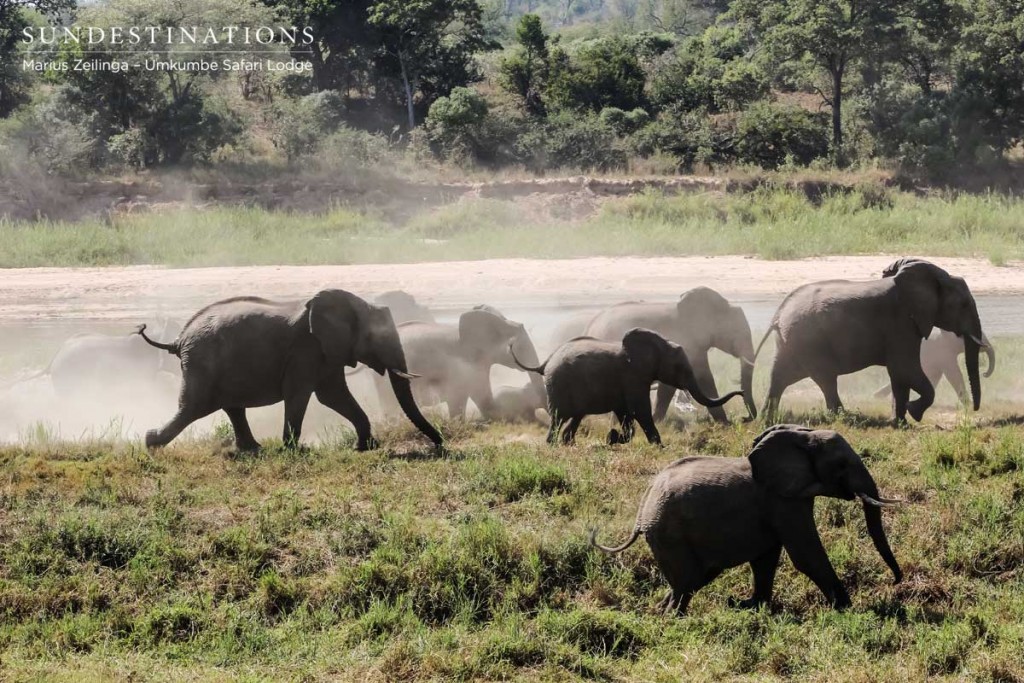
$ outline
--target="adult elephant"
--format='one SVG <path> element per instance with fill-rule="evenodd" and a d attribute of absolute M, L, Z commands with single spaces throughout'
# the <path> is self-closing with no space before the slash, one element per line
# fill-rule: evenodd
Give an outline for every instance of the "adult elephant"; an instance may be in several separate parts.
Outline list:
<path fill-rule="evenodd" d="M 409 322 L 398 326 L 398 333 L 407 358 L 410 371 L 421 376 L 414 383 L 417 400 L 423 405 L 446 403 L 450 417 L 464 417 L 470 399 L 485 418 L 497 417 L 490 379 L 491 368 L 495 364 L 517 369 L 509 349 L 511 342 L 520 358 L 534 364 L 538 362 L 535 347 L 523 324 L 508 319 L 493 307 L 480 305 L 462 314 L 456 325 L 418 322 Z M 539 377 L 531 376 L 529 388 L 533 403 L 538 409 L 545 404 L 544 386 Z M 390 413 L 386 397 L 378 380 L 378 390 L 383 408 Z"/>
<path fill-rule="evenodd" d="M 834 280 L 806 284 L 790 293 L 780 305 L 757 351 L 774 331 L 778 336 L 778 350 L 773 364 L 764 413 L 769 420 L 777 413 L 780 398 L 788 386 L 809 376 L 823 392 L 829 411 L 842 410 L 836 378 L 877 364 L 887 368 L 894 398 L 894 419 L 904 423 L 907 411 L 918 422 L 934 401 L 934 389 L 921 366 L 921 343 L 935 326 L 963 337 L 974 410 L 980 408 L 979 353 L 984 338 L 976 303 L 965 281 L 922 259 L 903 258 L 884 269 L 882 279 L 862 282 Z M 911 389 L 920 397 L 909 402 Z"/>
<path fill-rule="evenodd" d="M 412 295 L 402 290 L 390 290 L 379 295 L 373 300 L 375 305 L 386 307 L 390 310 L 395 323 L 400 324 L 411 321 L 436 322 L 430 310 L 418 303 Z"/>
<path fill-rule="evenodd" d="M 275 301 L 254 297 L 236 297 L 215 303 L 194 314 L 173 344 L 150 341 L 142 327 L 138 332 L 148 343 L 180 357 L 183 381 L 177 414 L 162 428 L 146 432 L 146 447 L 165 446 L 191 423 L 217 410 L 224 410 L 232 424 L 239 450 L 258 450 L 244 410 L 285 401 L 284 443 L 297 444 L 309 399 L 314 392 L 320 402 L 347 418 L 356 430 L 359 451 L 375 447 L 368 418 L 347 387 L 343 368 L 362 362 L 379 374 L 388 373 L 394 394 L 408 418 L 436 445 L 443 443 L 441 435 L 422 414 L 414 402 L 406 360 L 393 318 L 386 308 L 374 306 L 345 290 L 322 290 L 306 301 Z"/>
<path fill-rule="evenodd" d="M 631 536 L 617 548 L 598 545 L 594 532 L 590 539 L 593 546 L 611 554 L 621 552 L 643 535 L 671 589 L 660 605 L 670 611 L 684 613 L 694 593 L 731 567 L 749 562 L 753 571 L 753 595 L 733 605 L 752 608 L 770 602 L 777 568 L 783 547 L 797 569 L 811 579 L 833 607 L 844 608 L 851 600 L 830 562 L 814 523 L 814 500 L 819 496 L 861 501 L 867 529 L 877 551 L 899 584 L 903 574 L 892 552 L 882 524 L 880 507 L 898 502 L 880 499 L 877 485 L 861 459 L 846 440 L 834 431 L 809 429 L 796 425 L 775 425 L 757 437 L 747 458 L 689 457 L 676 460 L 655 477 L 641 501 Z"/>
<path fill-rule="evenodd" d="M 632 302 L 615 305 L 598 313 L 585 329 L 584 335 L 608 341 L 621 341 L 626 332 L 634 328 L 650 329 L 682 347 L 693 368 L 699 388 L 706 395 L 716 397 L 719 393 L 708 360 L 709 349 L 715 348 L 741 360 L 740 386 L 750 417 L 756 417 L 757 410 L 752 391 L 754 352 L 750 327 L 742 308 L 732 305 L 719 293 L 707 287 L 697 287 L 682 294 L 678 302 L 665 304 Z M 660 384 L 657 391 L 654 419 L 658 422 L 665 417 L 676 389 L 671 386 Z M 724 408 L 709 406 L 708 411 L 717 422 L 728 422 Z"/>
<path fill-rule="evenodd" d="M 959 356 L 965 353 L 965 344 L 963 339 L 955 334 L 942 330 L 922 341 L 920 354 L 922 369 L 935 390 L 944 376 L 953 388 L 959 400 L 965 404 L 968 399 L 967 390 L 959 364 Z M 994 371 L 996 362 L 995 349 L 984 334 L 982 340 L 987 357 L 988 365 L 983 377 L 990 377 Z M 874 393 L 876 397 L 881 398 L 891 394 L 891 385 L 887 384 Z"/>

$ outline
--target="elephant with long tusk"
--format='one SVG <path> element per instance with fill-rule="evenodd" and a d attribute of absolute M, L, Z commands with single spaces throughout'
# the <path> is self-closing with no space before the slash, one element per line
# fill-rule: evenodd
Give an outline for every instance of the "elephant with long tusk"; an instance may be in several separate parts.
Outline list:
<path fill-rule="evenodd" d="M 349 420 L 356 430 L 358 450 L 375 447 L 368 418 L 347 387 L 344 369 L 360 362 L 381 375 L 388 374 L 394 395 L 408 418 L 436 445 L 442 445 L 442 435 L 422 414 L 414 401 L 410 381 L 417 376 L 409 372 L 396 326 L 387 308 L 375 306 L 344 290 L 323 290 L 307 300 L 282 302 L 253 297 L 237 297 L 214 303 L 195 314 L 173 343 L 151 341 L 142 327 L 138 332 L 149 344 L 180 357 L 183 381 L 177 413 L 164 427 L 146 432 L 146 447 L 165 446 L 191 423 L 221 409 L 229 416 L 239 450 L 255 450 L 259 448 L 247 421 L 245 409 L 285 402 L 284 440 L 289 446 L 297 443 L 309 400 L 314 393 L 320 402 Z"/>
<path fill-rule="evenodd" d="M 850 605 L 850 597 L 832 566 L 815 527 L 813 508 L 817 495 L 861 502 L 869 537 L 898 584 L 904 574 L 891 550 L 881 519 L 881 509 L 900 502 L 879 496 L 877 485 L 861 459 L 846 440 L 835 432 L 785 424 L 775 425 L 758 436 L 746 458 L 688 457 L 675 461 L 656 476 L 642 498 L 631 536 L 615 548 L 597 544 L 596 531 L 591 534 L 591 544 L 606 553 L 620 553 L 643 535 L 671 589 L 660 605 L 668 610 L 683 614 L 695 593 L 727 569 L 749 562 L 753 571 L 753 596 L 733 604 L 751 608 L 770 602 L 780 554 L 784 548 L 796 568 L 815 583 L 831 606 L 842 608 Z"/>

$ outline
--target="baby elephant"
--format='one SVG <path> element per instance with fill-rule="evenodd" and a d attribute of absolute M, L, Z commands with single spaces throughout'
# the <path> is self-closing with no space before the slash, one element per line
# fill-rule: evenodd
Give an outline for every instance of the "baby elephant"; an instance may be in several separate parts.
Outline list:
<path fill-rule="evenodd" d="M 543 375 L 551 421 L 548 442 L 553 444 L 564 424 L 563 443 L 572 443 L 581 421 L 587 415 L 613 412 L 621 425 L 622 433 L 612 429 L 608 437 L 609 443 L 626 443 L 632 438 L 634 420 L 639 423 L 649 442 L 660 445 L 661 439 L 652 416 L 650 393 L 652 383 L 657 382 L 688 391 L 697 402 L 706 407 L 719 407 L 734 397 L 743 395 L 742 391 L 733 391 L 720 398 L 711 398 L 704 395 L 698 385 L 692 368 L 682 347 L 647 329 L 634 328 L 625 334 L 621 343 L 601 341 L 590 337 L 579 337 L 563 344 L 540 367 L 528 367 L 516 360 L 520 368 Z"/>
<path fill-rule="evenodd" d="M 817 585 L 830 605 L 840 609 L 850 604 L 849 596 L 833 569 L 814 524 L 813 508 L 816 495 L 862 501 L 868 531 L 876 548 L 899 584 L 903 574 L 892 552 L 882 525 L 880 507 L 899 502 L 880 498 L 877 487 L 861 459 L 844 438 L 834 431 L 810 429 L 794 425 L 775 425 L 758 436 L 747 458 L 687 457 L 674 462 L 656 476 L 641 501 L 632 535 L 622 545 L 612 548 L 599 545 L 593 532 L 590 543 L 609 554 L 623 551 L 643 534 L 672 590 L 658 606 L 684 613 L 694 593 L 717 577 L 723 570 L 749 562 L 753 571 L 753 596 L 734 605 L 752 608 L 770 601 L 781 550 L 785 548 L 795 567 Z"/>

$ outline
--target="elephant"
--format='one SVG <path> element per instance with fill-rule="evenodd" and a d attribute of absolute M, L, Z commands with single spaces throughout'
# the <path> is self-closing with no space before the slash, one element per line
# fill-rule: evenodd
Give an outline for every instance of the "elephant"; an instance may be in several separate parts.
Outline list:
<path fill-rule="evenodd" d="M 516 364 L 523 369 L 543 376 L 551 422 L 547 440 L 553 444 L 564 425 L 563 444 L 571 444 L 585 415 L 614 413 L 623 432 L 612 429 L 608 436 L 609 443 L 627 443 L 632 437 L 634 420 L 638 423 L 650 443 L 661 444 L 661 438 L 653 420 L 650 398 L 650 386 L 654 382 L 686 390 L 702 405 L 710 407 L 719 406 L 736 396 L 743 396 L 742 391 L 733 391 L 720 398 L 708 397 L 702 392 L 683 348 L 651 330 L 633 329 L 627 332 L 620 342 L 609 342 L 589 337 L 577 338 L 562 345 L 540 366 L 525 365 L 513 354 Z"/>
<path fill-rule="evenodd" d="M 147 338 L 144 327 L 138 333 L 150 344 L 180 358 L 183 380 L 177 413 L 164 427 L 146 432 L 145 442 L 148 449 L 166 445 L 191 423 L 219 409 L 225 411 L 233 427 L 237 449 L 248 452 L 259 448 L 247 421 L 245 409 L 285 402 L 283 440 L 288 446 L 297 444 L 309 399 L 314 393 L 320 402 L 348 419 L 356 430 L 358 451 L 375 447 L 368 418 L 347 387 L 343 368 L 362 362 L 382 376 L 387 371 L 396 398 L 412 423 L 438 447 L 442 444 L 442 435 L 421 413 L 414 400 L 406 360 L 394 321 L 387 308 L 375 306 L 345 290 L 325 289 L 306 300 L 276 301 L 247 296 L 225 299 L 201 309 L 189 321 L 173 343 L 161 343 Z"/>
<path fill-rule="evenodd" d="M 482 415 L 488 419 L 495 416 L 495 407 L 490 378 L 491 367 L 496 364 L 516 369 L 508 349 L 512 343 L 526 359 L 538 360 L 532 340 L 522 324 L 508 319 L 493 307 L 480 305 L 461 315 L 457 325 L 420 322 L 409 322 L 398 325 L 398 333 L 405 351 L 410 371 L 421 376 L 414 384 L 416 395 L 422 405 L 446 404 L 451 417 L 465 417 L 468 400 L 472 400 Z M 539 379 L 532 379 L 528 390 L 533 396 L 534 405 L 544 406 L 544 388 Z M 385 412 L 391 412 L 383 388 L 378 379 L 377 388 Z"/>
<path fill-rule="evenodd" d="M 828 280 L 804 285 L 791 292 L 779 306 L 754 356 L 773 332 L 778 335 L 778 350 L 771 370 L 770 385 L 764 408 L 768 420 L 776 416 L 780 399 L 787 386 L 809 376 L 823 392 L 829 412 L 843 410 L 837 387 L 837 377 L 875 365 L 886 366 L 893 389 L 895 422 L 905 423 L 907 411 L 918 422 L 934 401 L 934 390 L 921 365 L 921 343 L 935 326 L 964 337 L 967 367 L 975 411 L 980 407 L 979 350 L 985 343 L 976 303 L 966 282 L 929 262 L 919 259 L 903 258 L 884 269 L 882 279 L 867 281 Z M 911 388 L 920 396 L 909 402 Z"/>
<path fill-rule="evenodd" d="M 537 419 L 536 411 L 545 407 L 545 398 L 543 394 L 539 397 L 534 385 L 532 383 L 522 386 L 500 386 L 493 393 L 494 418 L 506 422 L 541 422 Z"/>
<path fill-rule="evenodd" d="M 895 583 L 902 581 L 902 571 L 890 547 L 882 523 L 880 508 L 901 502 L 880 498 L 876 484 L 859 456 L 842 436 L 831 430 L 813 430 L 796 425 L 775 425 L 757 436 L 747 458 L 687 457 L 676 460 L 655 476 L 641 500 L 632 532 L 627 540 L 614 548 L 598 544 L 595 531 L 591 531 L 591 545 L 611 555 L 624 551 L 643 535 L 671 589 L 658 606 L 683 615 L 693 595 L 727 569 L 749 562 L 753 571 L 753 594 L 749 599 L 731 601 L 733 605 L 748 608 L 769 604 L 781 551 L 784 547 L 795 567 L 818 586 L 829 605 L 841 609 L 850 605 L 850 597 L 831 564 L 815 527 L 813 509 L 816 496 L 861 500 L 867 528 L 876 549 L 893 574 Z"/>
<path fill-rule="evenodd" d="M 419 304 L 413 296 L 402 290 L 391 290 L 378 295 L 372 302 L 376 305 L 385 307 L 389 309 L 396 324 L 413 321 L 430 322 L 435 322 L 435 318 L 427 308 Z"/>
<path fill-rule="evenodd" d="M 923 340 L 921 346 L 921 366 L 931 384 L 936 390 L 941 379 L 945 377 L 953 387 L 960 401 L 966 404 L 968 397 L 962 373 L 959 366 L 958 357 L 966 351 L 963 339 L 950 332 L 941 329 L 938 334 Z M 990 377 L 994 371 L 996 360 L 994 348 L 984 333 L 981 338 L 987 355 L 988 365 L 983 377 Z M 873 394 L 879 399 L 891 395 L 891 386 L 887 384 Z"/>
<path fill-rule="evenodd" d="M 719 293 L 707 287 L 697 287 L 682 294 L 677 302 L 668 304 L 632 302 L 617 304 L 598 313 L 585 328 L 584 335 L 611 341 L 619 341 L 627 330 L 634 328 L 649 328 L 682 347 L 691 363 L 700 389 L 706 395 L 718 395 L 718 390 L 708 362 L 708 350 L 716 348 L 740 360 L 740 385 L 748 412 L 754 418 L 757 414 L 752 388 L 754 357 L 753 339 L 748 321 L 742 308 L 732 305 Z M 658 387 L 654 417 L 658 422 L 665 417 L 676 389 L 665 384 Z M 729 422 L 722 407 L 708 407 L 709 414 L 718 422 Z"/>
<path fill-rule="evenodd" d="M 66 340 L 51 360 L 46 369 L 35 373 L 26 379 L 31 379 L 48 375 L 57 394 L 63 397 L 73 397 L 85 394 L 93 395 L 97 388 L 112 389 L 137 389 L 140 384 L 154 384 L 162 371 L 175 375 L 179 369 L 159 351 L 152 348 L 134 333 L 120 335 L 98 334 L 87 334 L 77 335 Z M 162 337 L 177 333 L 181 326 L 168 319 L 163 319 L 160 326 Z"/>

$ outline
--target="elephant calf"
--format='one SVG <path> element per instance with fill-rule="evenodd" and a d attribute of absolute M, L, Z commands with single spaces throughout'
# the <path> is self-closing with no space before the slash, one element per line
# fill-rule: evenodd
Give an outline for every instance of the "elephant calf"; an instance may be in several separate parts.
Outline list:
<path fill-rule="evenodd" d="M 879 498 L 877 486 L 855 450 L 835 431 L 809 429 L 793 425 L 776 425 L 758 436 L 747 458 L 687 457 L 674 462 L 656 476 L 641 501 L 632 535 L 617 548 L 598 545 L 594 531 L 590 542 L 599 549 L 612 554 L 624 551 L 643 534 L 671 590 L 658 607 L 684 613 L 693 595 L 726 569 L 749 562 L 753 571 L 753 596 L 734 604 L 752 608 L 771 601 L 775 574 L 783 547 L 797 568 L 817 585 L 830 605 L 840 608 L 850 605 L 849 595 L 833 569 L 814 524 L 813 508 L 815 496 L 861 500 L 868 530 L 876 548 L 899 584 L 903 574 L 890 548 L 881 520 L 880 507 L 898 502 Z"/>
<path fill-rule="evenodd" d="M 921 344 L 920 356 L 922 369 L 933 388 L 937 389 L 940 382 L 944 376 L 954 389 L 959 400 L 966 404 L 970 398 L 959 365 L 959 356 L 965 353 L 965 344 L 962 338 L 951 332 L 941 330 L 938 334 L 923 340 Z M 988 366 L 983 376 L 990 377 L 994 371 L 996 360 L 995 351 L 986 335 L 982 334 L 981 340 L 988 359 Z M 886 384 L 873 394 L 878 398 L 883 398 L 891 394 L 891 384 Z"/>
<path fill-rule="evenodd" d="M 660 444 L 661 438 L 653 420 L 649 389 L 654 381 L 688 391 L 699 404 L 708 407 L 721 406 L 731 398 L 744 395 L 742 391 L 733 391 L 720 398 L 711 398 L 705 395 L 698 386 L 693 370 L 682 347 L 649 330 L 633 329 L 625 334 L 621 343 L 607 342 L 587 337 L 574 339 L 562 345 L 539 367 L 528 367 L 515 359 L 520 368 L 543 375 L 551 421 L 548 442 L 553 444 L 564 424 L 563 443 L 572 443 L 582 419 L 587 415 L 613 412 L 621 424 L 622 434 L 613 428 L 609 434 L 609 443 L 626 443 L 632 438 L 634 420 L 639 423 L 649 442 Z"/>

